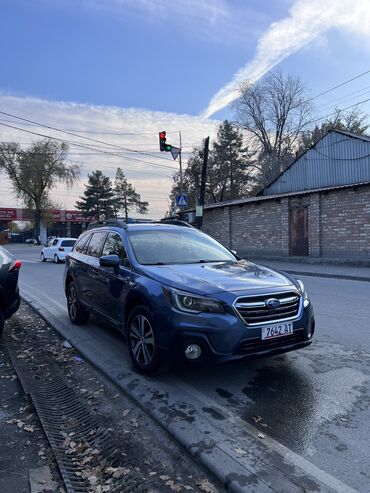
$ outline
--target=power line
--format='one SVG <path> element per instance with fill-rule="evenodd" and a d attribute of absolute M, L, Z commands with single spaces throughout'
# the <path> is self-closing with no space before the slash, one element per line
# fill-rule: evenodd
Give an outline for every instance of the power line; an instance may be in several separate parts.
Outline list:
<path fill-rule="evenodd" d="M 103 135 L 111 135 L 116 136 L 114 135 L 125 136 L 133 136 L 150 135 L 154 135 L 158 136 L 158 132 L 118 132 L 120 131 L 112 132 L 97 131 L 76 129 L 63 128 L 59 130 L 73 132 L 86 133 L 90 134 Z M 23 125 L 40 126 L 38 123 L 31 123 L 28 122 Z M 167 134 L 178 134 L 178 131 L 166 131 Z M 12 120 L 0 120 L 6 123 L 12 123 Z"/>
<path fill-rule="evenodd" d="M 14 126 L 0 122 L 0 125 L 20 131 L 35 135 L 65 143 L 87 149 L 95 151 L 99 151 L 101 153 L 118 157 L 122 157 L 118 154 L 110 151 L 96 149 L 83 144 L 71 141 L 67 141 L 58 137 L 54 137 L 29 130 L 24 129 Z M 177 169 L 173 167 L 145 161 L 144 160 L 126 156 L 125 159 L 135 161 L 153 166 L 172 170 L 177 172 Z"/>
<path fill-rule="evenodd" d="M 358 106 L 367 102 L 370 101 L 370 98 L 367 98 L 367 99 L 360 101 L 344 108 L 340 108 L 336 111 L 330 114 L 319 118 L 314 120 L 312 120 L 307 124 L 313 123 L 337 114 L 340 112 L 345 111 L 353 107 Z"/>
<path fill-rule="evenodd" d="M 330 92 L 359 78 L 369 73 L 370 73 L 370 70 L 368 70 L 356 76 L 326 90 L 320 93 L 305 101 L 305 102 L 309 102 Z"/>
<path fill-rule="evenodd" d="M 2 111 L 0 111 L 0 115 L 1 114 L 20 120 L 24 122 L 35 124 L 41 127 L 45 128 L 70 135 L 75 137 L 97 143 L 131 152 L 151 156 L 149 157 L 154 157 L 158 159 L 162 159 L 168 161 L 166 158 L 159 156 L 153 156 L 152 154 L 129 148 L 110 143 L 89 137 L 88 137 L 72 132 L 48 125 L 21 117 Z"/>

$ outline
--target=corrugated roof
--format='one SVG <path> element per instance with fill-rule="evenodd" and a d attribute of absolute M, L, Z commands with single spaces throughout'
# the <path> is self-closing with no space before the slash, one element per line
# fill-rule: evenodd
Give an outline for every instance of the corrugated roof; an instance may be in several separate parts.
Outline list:
<path fill-rule="evenodd" d="M 269 184 L 256 195 L 273 195 L 295 191 L 333 186 L 340 186 L 348 184 L 367 182 L 370 178 L 370 136 L 358 135 L 343 131 L 331 130 L 296 159 L 287 169 L 272 180 Z"/>
<path fill-rule="evenodd" d="M 205 205 L 204 209 L 210 209 L 229 206 L 236 205 L 241 205 L 245 203 L 250 203 L 262 201 L 271 200 L 288 197 L 307 194 L 327 191 L 361 186 L 370 185 L 370 180 L 368 181 L 359 183 L 351 184 L 347 184 L 338 186 L 326 187 L 314 189 L 309 189 L 300 191 L 278 194 L 272 195 L 258 196 L 241 199 L 226 201 L 213 204 L 209 204 Z M 196 209 L 186 210 L 185 212 L 191 212 Z"/>

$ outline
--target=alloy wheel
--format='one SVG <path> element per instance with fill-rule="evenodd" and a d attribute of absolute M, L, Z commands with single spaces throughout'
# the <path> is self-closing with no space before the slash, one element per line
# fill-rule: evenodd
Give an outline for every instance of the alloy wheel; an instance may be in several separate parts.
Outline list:
<path fill-rule="evenodd" d="M 77 316 L 77 310 L 78 308 L 77 303 L 78 303 L 76 290 L 73 284 L 72 283 L 69 287 L 67 300 L 68 310 L 71 320 L 76 320 Z"/>
<path fill-rule="evenodd" d="M 153 330 L 149 320 L 145 316 L 140 314 L 134 317 L 131 322 L 130 331 L 130 342 L 132 354 L 136 361 L 141 365 L 148 366 L 152 362 L 155 349 L 155 343 Z"/>

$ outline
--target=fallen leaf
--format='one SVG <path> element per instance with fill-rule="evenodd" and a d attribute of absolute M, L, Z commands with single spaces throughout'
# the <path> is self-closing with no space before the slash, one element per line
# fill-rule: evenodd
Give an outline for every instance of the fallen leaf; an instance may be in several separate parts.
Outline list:
<path fill-rule="evenodd" d="M 267 436 L 266 435 L 262 433 L 258 433 L 258 438 L 263 439 Z"/>
<path fill-rule="evenodd" d="M 128 409 L 126 409 L 122 411 L 122 415 L 125 417 L 129 414 L 130 410 Z"/>
<path fill-rule="evenodd" d="M 33 433 L 35 430 L 34 426 L 27 425 L 22 428 L 25 430 L 25 431 Z"/>
<path fill-rule="evenodd" d="M 166 475 L 162 475 L 160 476 L 159 476 L 162 481 L 166 481 L 170 479 L 170 477 Z"/>
<path fill-rule="evenodd" d="M 214 486 L 206 479 L 203 479 L 196 482 L 197 486 L 201 489 L 200 490 L 206 493 L 218 493 Z"/>
<path fill-rule="evenodd" d="M 243 456 L 247 455 L 247 451 L 241 448 L 235 448 L 234 451 L 239 455 Z"/>

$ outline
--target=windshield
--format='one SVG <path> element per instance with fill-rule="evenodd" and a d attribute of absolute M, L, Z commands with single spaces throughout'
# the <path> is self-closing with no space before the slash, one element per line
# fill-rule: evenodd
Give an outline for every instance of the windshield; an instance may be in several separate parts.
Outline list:
<path fill-rule="evenodd" d="M 208 236 L 194 229 L 188 228 L 178 229 L 174 230 L 143 230 L 128 231 L 129 240 L 135 255 L 139 263 L 146 265 L 156 265 L 177 264 L 228 261 L 236 261 L 235 256 L 219 243 Z"/>

